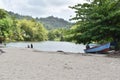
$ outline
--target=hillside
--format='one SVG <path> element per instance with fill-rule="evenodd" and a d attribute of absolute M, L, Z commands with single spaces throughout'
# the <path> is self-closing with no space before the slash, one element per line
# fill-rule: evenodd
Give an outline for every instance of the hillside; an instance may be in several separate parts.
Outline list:
<path fill-rule="evenodd" d="M 13 17 L 15 17 L 17 19 L 26 19 L 30 20 L 31 19 L 35 19 L 37 21 L 42 23 L 46 28 L 46 29 L 51 30 L 51 29 L 64 28 L 70 28 L 72 25 L 73 24 L 69 22 L 64 20 L 64 19 L 51 16 L 44 18 L 33 18 L 30 16 L 25 16 L 17 14 L 12 12 L 8 12 L 10 16 L 11 15 Z"/>
<path fill-rule="evenodd" d="M 26 16 L 15 13 L 14 13 L 10 11 L 11 12 L 8 12 L 9 15 L 17 19 L 29 19 L 27 20 L 34 19 L 30 16 Z"/>
<path fill-rule="evenodd" d="M 36 20 L 44 24 L 47 29 L 51 29 L 60 28 L 70 28 L 72 25 L 72 23 L 68 22 L 63 19 L 51 16 L 50 16 L 46 18 L 42 18 L 36 19 Z"/>

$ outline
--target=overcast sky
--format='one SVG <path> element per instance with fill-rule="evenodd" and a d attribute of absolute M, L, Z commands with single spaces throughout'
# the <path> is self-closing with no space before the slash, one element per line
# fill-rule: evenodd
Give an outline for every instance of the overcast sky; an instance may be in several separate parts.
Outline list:
<path fill-rule="evenodd" d="M 79 3 L 83 3 L 87 0 L 0 0 L 0 8 L 10 11 L 12 11 L 16 13 L 18 13 L 22 15 L 28 15 L 34 17 L 44 17 L 53 16 L 61 18 L 65 18 L 63 19 L 68 20 L 72 17 L 69 16 L 74 16 L 74 10 L 73 10 L 69 8 L 68 7 L 68 6 L 72 6 Z"/>

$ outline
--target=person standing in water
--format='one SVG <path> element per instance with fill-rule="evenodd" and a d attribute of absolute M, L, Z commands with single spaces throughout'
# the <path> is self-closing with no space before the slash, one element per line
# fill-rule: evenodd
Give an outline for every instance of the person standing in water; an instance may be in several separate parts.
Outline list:
<path fill-rule="evenodd" d="M 31 48 L 33 48 L 33 44 L 31 44 Z"/>
<path fill-rule="evenodd" d="M 29 44 L 27 47 L 28 48 L 30 48 Z"/>

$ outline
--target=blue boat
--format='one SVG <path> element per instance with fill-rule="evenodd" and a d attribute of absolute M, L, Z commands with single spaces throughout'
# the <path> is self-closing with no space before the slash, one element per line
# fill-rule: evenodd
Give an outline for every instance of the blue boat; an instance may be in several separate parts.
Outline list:
<path fill-rule="evenodd" d="M 91 47 L 93 48 L 84 49 L 85 53 L 92 53 L 101 52 L 105 52 L 109 51 L 110 47 L 110 43 L 106 43 L 108 44 L 104 44 L 99 46 Z"/>

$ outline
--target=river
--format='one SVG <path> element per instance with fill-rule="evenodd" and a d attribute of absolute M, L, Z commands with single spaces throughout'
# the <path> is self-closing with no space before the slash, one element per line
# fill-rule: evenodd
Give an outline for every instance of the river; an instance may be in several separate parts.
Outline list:
<path fill-rule="evenodd" d="M 27 48 L 28 45 L 33 44 L 33 48 L 37 50 L 44 51 L 58 51 L 58 50 L 66 52 L 80 53 L 84 53 L 85 45 L 81 44 L 77 44 L 70 42 L 65 42 L 51 41 L 46 41 L 42 42 L 12 42 L 7 44 L 6 47 L 14 47 Z"/>

